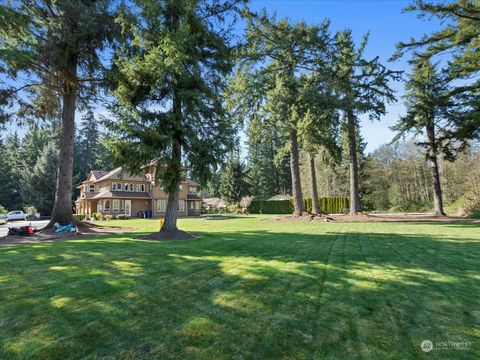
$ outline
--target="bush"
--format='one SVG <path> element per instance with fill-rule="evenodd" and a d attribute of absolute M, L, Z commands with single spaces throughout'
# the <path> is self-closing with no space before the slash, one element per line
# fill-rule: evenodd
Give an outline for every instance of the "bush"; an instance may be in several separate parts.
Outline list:
<path fill-rule="evenodd" d="M 252 214 L 289 214 L 293 213 L 294 208 L 292 202 L 289 200 L 270 201 L 252 200 L 250 205 L 247 210 Z"/>
<path fill-rule="evenodd" d="M 85 220 L 86 219 L 86 215 L 82 214 L 74 214 L 73 218 L 78 222 L 81 222 Z"/>
<path fill-rule="evenodd" d="M 474 219 L 480 218 L 480 211 L 475 211 L 477 212 L 473 212 L 468 215 L 468 218 L 476 218 Z"/>
<path fill-rule="evenodd" d="M 24 208 L 24 211 L 28 218 L 29 217 L 35 217 L 35 215 L 37 212 L 37 211 L 36 207 L 32 206 L 28 206 Z"/>
<path fill-rule="evenodd" d="M 104 218 L 107 222 L 108 221 L 112 220 L 113 216 L 111 215 L 105 215 Z"/>
<path fill-rule="evenodd" d="M 0 206 L 0 214 L 7 214 L 8 212 L 8 210 L 4 207 L 1 205 Z"/>
<path fill-rule="evenodd" d="M 116 215 L 115 219 L 120 220 L 127 220 L 130 218 L 125 214 L 119 214 L 117 215 Z"/>
<path fill-rule="evenodd" d="M 226 211 L 229 213 L 239 213 L 241 209 L 239 205 L 237 204 L 232 204 L 227 206 Z"/>
<path fill-rule="evenodd" d="M 277 201 L 271 200 L 261 201 L 257 200 L 253 200 L 248 208 L 248 211 L 253 214 L 291 214 L 294 210 L 293 204 L 291 200 L 281 200 Z M 335 196 L 333 197 L 323 197 L 319 198 L 320 210 L 325 213 L 344 213 L 349 207 L 349 197 L 343 196 Z M 312 208 L 312 202 L 310 198 L 305 198 L 304 201 L 305 208 L 307 212 L 311 212 Z"/>
<path fill-rule="evenodd" d="M 92 216 L 95 220 L 103 220 L 103 214 L 101 213 L 93 213 Z"/>

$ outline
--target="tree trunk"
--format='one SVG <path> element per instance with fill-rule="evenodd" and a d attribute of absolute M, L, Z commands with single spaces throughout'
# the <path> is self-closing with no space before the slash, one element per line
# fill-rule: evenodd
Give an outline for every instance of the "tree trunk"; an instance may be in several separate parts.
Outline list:
<path fill-rule="evenodd" d="M 300 176 L 299 159 L 299 155 L 297 133 L 296 129 L 290 129 L 290 164 L 292 183 L 292 190 L 294 210 L 294 215 L 301 215 L 305 210 L 303 201 Z"/>
<path fill-rule="evenodd" d="M 61 225 L 71 223 L 73 219 L 72 200 L 72 184 L 73 162 L 73 153 L 75 130 L 75 115 L 77 90 L 78 86 L 76 73 L 77 69 L 77 56 L 71 53 L 67 60 L 67 68 L 65 74 L 65 82 L 63 94 L 63 104 L 60 143 L 60 149 L 56 189 L 55 200 L 49 225 L 50 226 L 57 222 Z"/>
<path fill-rule="evenodd" d="M 177 225 L 177 212 L 179 196 L 179 187 L 181 180 L 181 141 L 180 143 L 181 136 L 178 130 L 175 130 L 172 136 L 172 158 L 167 171 L 172 182 L 169 187 L 167 206 L 163 225 L 160 231 L 163 232 L 173 232 L 178 230 Z M 173 111 L 176 124 L 181 124 L 182 115 L 181 106 L 181 100 L 178 94 L 174 93 L 173 106 Z M 175 128 L 179 129 L 179 126 Z"/>
<path fill-rule="evenodd" d="M 315 164 L 315 159 L 313 155 L 309 153 L 310 167 L 310 176 L 311 186 L 312 208 L 312 214 L 319 214 L 321 213 L 319 205 L 318 193 L 317 186 L 317 182 Z"/>
<path fill-rule="evenodd" d="M 433 121 L 428 123 L 426 127 L 428 140 L 429 144 L 428 153 L 428 160 L 431 171 L 431 175 L 433 187 L 434 205 L 434 215 L 445 215 L 443 208 L 442 190 L 441 186 L 437 155 L 437 148 L 435 134 L 435 130 Z"/>
<path fill-rule="evenodd" d="M 354 115 L 352 111 L 349 111 L 347 115 L 348 125 L 349 156 L 350 189 L 350 214 L 355 214 L 361 212 L 361 204 L 359 194 L 359 185 L 358 162 L 357 155 L 356 132 L 356 120 Z"/>

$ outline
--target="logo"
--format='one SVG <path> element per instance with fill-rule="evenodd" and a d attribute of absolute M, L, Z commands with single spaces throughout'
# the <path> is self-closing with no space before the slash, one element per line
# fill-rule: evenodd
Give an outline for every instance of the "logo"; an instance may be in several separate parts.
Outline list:
<path fill-rule="evenodd" d="M 422 351 L 426 352 L 430 352 L 433 348 L 433 344 L 431 340 L 423 340 L 421 344 L 421 347 Z"/>

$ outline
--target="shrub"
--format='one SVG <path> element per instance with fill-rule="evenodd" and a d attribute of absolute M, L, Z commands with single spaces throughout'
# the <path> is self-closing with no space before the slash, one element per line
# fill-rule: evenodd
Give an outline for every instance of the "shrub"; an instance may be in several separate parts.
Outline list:
<path fill-rule="evenodd" d="M 226 209 L 228 213 L 238 213 L 241 209 L 239 205 L 237 204 L 232 204 L 228 205 Z"/>
<path fill-rule="evenodd" d="M 8 212 L 8 210 L 4 207 L 1 205 L 0 206 L 0 214 L 7 214 Z"/>
<path fill-rule="evenodd" d="M 248 211 L 253 214 L 291 214 L 294 210 L 293 204 L 291 200 L 270 200 L 263 201 L 253 200 L 248 208 Z M 344 213 L 349 207 L 349 197 L 343 196 L 335 196 L 333 197 L 323 197 L 319 198 L 320 210 L 325 213 Z M 312 206 L 312 202 L 310 198 L 305 198 L 304 201 L 305 208 L 307 212 L 311 212 Z"/>
<path fill-rule="evenodd" d="M 95 220 L 103 220 L 103 214 L 101 213 L 93 213 L 92 216 Z"/>
<path fill-rule="evenodd" d="M 108 221 L 112 220 L 113 216 L 111 215 L 105 215 L 104 218 L 107 222 Z"/>
<path fill-rule="evenodd" d="M 29 217 L 35 217 L 35 215 L 37 212 L 37 211 L 36 207 L 32 206 L 26 206 L 24 209 L 24 211 L 28 218 Z"/>
<path fill-rule="evenodd" d="M 116 215 L 115 219 L 120 220 L 126 220 L 130 218 L 125 214 L 119 214 L 117 215 Z"/>
<path fill-rule="evenodd" d="M 468 218 L 480 218 L 480 211 L 475 211 L 477 212 L 473 212 L 468 215 Z"/>
<path fill-rule="evenodd" d="M 82 214 L 76 214 L 73 216 L 74 220 L 75 220 L 79 222 L 81 222 L 85 220 L 86 219 L 86 215 Z"/>
<path fill-rule="evenodd" d="M 293 213 L 294 208 L 292 202 L 289 200 L 269 201 L 253 200 L 248 208 L 248 211 L 253 214 L 289 214 Z"/>

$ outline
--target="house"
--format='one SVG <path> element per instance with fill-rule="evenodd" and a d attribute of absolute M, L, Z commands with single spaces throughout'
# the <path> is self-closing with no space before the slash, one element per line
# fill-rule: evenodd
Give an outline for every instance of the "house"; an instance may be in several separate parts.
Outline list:
<path fill-rule="evenodd" d="M 92 170 L 85 181 L 78 187 L 80 195 L 75 202 L 77 214 L 85 215 L 89 218 L 94 213 L 101 213 L 105 215 L 112 215 L 124 214 L 129 217 L 142 217 L 146 214 L 155 217 L 163 217 L 166 211 L 167 201 L 167 194 L 163 191 L 162 186 L 155 182 L 155 165 L 151 164 L 145 168 L 145 173 L 138 175 L 133 175 L 119 167 L 109 172 Z M 200 216 L 202 199 L 197 195 L 199 184 L 191 180 L 183 180 L 179 186 L 178 216 Z"/>

